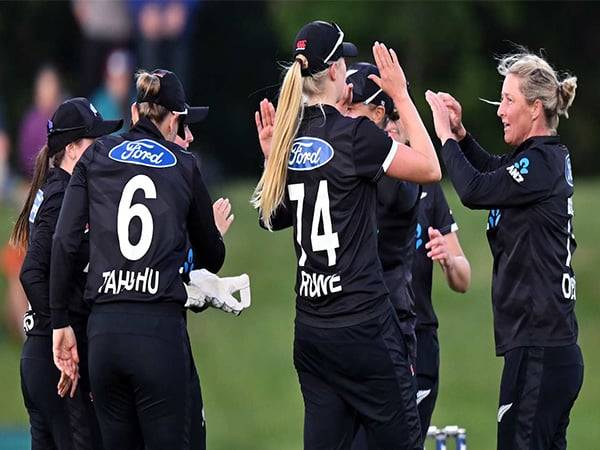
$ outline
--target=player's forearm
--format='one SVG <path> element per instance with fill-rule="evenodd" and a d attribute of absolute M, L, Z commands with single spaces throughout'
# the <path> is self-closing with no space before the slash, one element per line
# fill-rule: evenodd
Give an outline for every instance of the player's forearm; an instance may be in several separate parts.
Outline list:
<path fill-rule="evenodd" d="M 450 264 L 442 265 L 442 268 L 444 272 L 448 286 L 453 290 L 457 292 L 464 293 L 467 291 L 470 285 L 471 277 L 471 270 L 469 262 L 466 257 L 459 255 L 451 258 Z"/>
<path fill-rule="evenodd" d="M 408 139 L 411 144 L 411 149 L 423 156 L 429 177 L 428 182 L 438 182 L 441 178 L 441 170 L 434 146 L 428 133 L 414 104 L 407 94 L 393 99 L 399 114 Z"/>

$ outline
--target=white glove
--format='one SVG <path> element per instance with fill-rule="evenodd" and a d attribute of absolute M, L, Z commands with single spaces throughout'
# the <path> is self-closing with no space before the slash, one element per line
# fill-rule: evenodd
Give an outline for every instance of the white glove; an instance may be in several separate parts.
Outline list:
<path fill-rule="evenodd" d="M 236 277 L 225 277 L 221 278 L 204 269 L 191 271 L 190 274 L 190 283 L 186 287 L 188 294 L 188 300 L 185 306 L 194 309 L 201 309 L 207 305 L 238 315 L 245 309 L 251 305 L 250 281 L 247 273 Z M 239 301 L 232 295 L 240 290 L 240 299 Z"/>

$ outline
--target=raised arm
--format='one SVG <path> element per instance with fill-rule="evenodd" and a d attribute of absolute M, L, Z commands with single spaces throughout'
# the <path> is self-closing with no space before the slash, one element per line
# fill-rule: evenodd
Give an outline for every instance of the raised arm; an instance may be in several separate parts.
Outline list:
<path fill-rule="evenodd" d="M 423 184 L 440 181 L 441 177 L 441 171 L 438 159 L 433 144 L 416 108 L 408 93 L 407 82 L 403 71 L 399 64 L 397 56 L 393 49 L 388 50 L 385 45 L 376 42 L 373 48 L 373 54 L 381 76 L 372 75 L 368 76 L 392 98 L 400 117 L 408 139 L 411 145 L 398 144 L 395 154 L 386 169 L 386 174 L 394 178 Z"/>

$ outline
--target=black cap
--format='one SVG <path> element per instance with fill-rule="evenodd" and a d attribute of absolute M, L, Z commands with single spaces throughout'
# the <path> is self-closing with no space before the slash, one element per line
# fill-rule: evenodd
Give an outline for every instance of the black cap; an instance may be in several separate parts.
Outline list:
<path fill-rule="evenodd" d="M 294 50 L 293 54 L 295 59 L 298 55 L 304 55 L 308 61 L 308 67 L 302 69 L 302 75 L 305 76 L 313 75 L 328 68 L 328 63 L 333 62 L 342 57 L 354 57 L 358 55 L 358 50 L 354 44 L 347 42 L 343 42 L 344 34 L 340 27 L 336 24 L 322 21 L 315 21 L 303 26 L 296 36 L 294 43 Z"/>
<path fill-rule="evenodd" d="M 376 66 L 372 64 L 364 62 L 352 64 L 348 69 L 346 77 L 346 83 L 352 83 L 353 87 L 352 103 L 360 103 L 369 104 L 377 106 L 380 105 L 385 108 L 386 114 L 390 114 L 394 109 L 394 104 L 392 100 L 375 82 L 368 78 L 371 75 L 380 76 L 380 72 Z"/>
<path fill-rule="evenodd" d="M 172 72 L 161 69 L 156 69 L 151 74 L 159 77 L 160 87 L 156 94 L 137 92 L 136 103 L 148 102 L 157 104 L 176 114 L 187 114 L 184 89 L 182 84 L 176 75 Z"/>
<path fill-rule="evenodd" d="M 103 120 L 101 115 L 89 101 L 88 99 L 81 97 L 76 97 L 68 100 L 61 104 L 48 122 L 47 127 L 47 132 L 49 152 L 49 156 L 52 156 L 64 149 L 68 144 L 82 138 L 95 138 L 110 134 L 119 130 L 123 124 L 123 120 Z"/>
<path fill-rule="evenodd" d="M 204 121 L 208 115 L 209 111 L 209 107 L 207 106 L 192 107 L 186 104 L 187 111 L 187 115 L 185 116 L 184 123 L 188 125 L 198 123 Z"/>

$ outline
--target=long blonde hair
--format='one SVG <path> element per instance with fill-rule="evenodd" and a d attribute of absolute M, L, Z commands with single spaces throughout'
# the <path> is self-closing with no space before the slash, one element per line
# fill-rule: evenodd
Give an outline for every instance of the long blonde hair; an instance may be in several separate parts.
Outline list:
<path fill-rule="evenodd" d="M 267 228 L 271 229 L 271 220 L 273 215 L 282 202 L 284 197 L 287 175 L 288 162 L 293 141 L 296 135 L 303 116 L 303 105 L 307 98 L 321 94 L 323 90 L 323 82 L 326 77 L 328 69 L 306 77 L 302 77 L 302 69 L 307 69 L 309 63 L 303 55 L 298 55 L 295 61 L 287 70 L 279 94 L 279 100 L 275 116 L 275 122 L 270 154 L 262 175 L 256 187 L 251 200 L 252 205 L 259 209 L 261 219 Z"/>
<path fill-rule="evenodd" d="M 545 59 L 528 51 L 522 47 L 518 47 L 518 53 L 506 55 L 499 59 L 497 70 L 503 76 L 510 74 L 518 76 L 521 80 L 520 89 L 529 103 L 533 103 L 538 98 L 542 103 L 547 123 L 550 129 L 555 132 L 559 123 L 559 115 L 568 118 L 568 110 L 574 101 L 577 85 L 577 78 L 567 74 L 560 81 L 556 72 Z"/>

